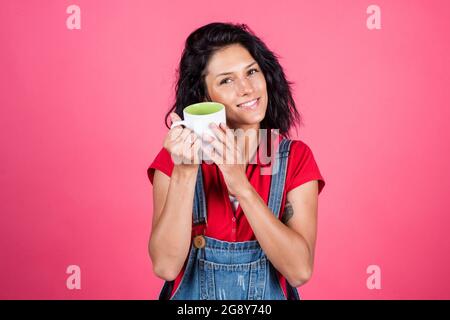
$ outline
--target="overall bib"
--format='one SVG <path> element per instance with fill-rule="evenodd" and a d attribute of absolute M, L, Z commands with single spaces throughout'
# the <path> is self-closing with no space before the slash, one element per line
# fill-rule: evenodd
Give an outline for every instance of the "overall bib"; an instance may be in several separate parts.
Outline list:
<path fill-rule="evenodd" d="M 220 240 L 202 235 L 197 235 L 192 242 L 183 277 L 173 296 L 170 298 L 173 287 L 174 281 L 166 281 L 160 294 L 159 300 L 287 300 L 299 300 L 298 291 L 287 283 L 287 297 L 285 296 L 278 279 L 277 272 L 264 253 L 257 240 L 241 242 L 229 242 Z M 283 196 L 288 158 L 291 140 L 283 139 L 279 145 L 279 150 L 275 158 L 275 165 L 279 165 L 277 173 L 272 176 L 269 196 L 268 207 L 278 219 Z M 203 185 L 201 165 L 198 172 L 194 198 L 193 219 L 194 224 L 206 224 L 207 220 L 206 202 Z"/>

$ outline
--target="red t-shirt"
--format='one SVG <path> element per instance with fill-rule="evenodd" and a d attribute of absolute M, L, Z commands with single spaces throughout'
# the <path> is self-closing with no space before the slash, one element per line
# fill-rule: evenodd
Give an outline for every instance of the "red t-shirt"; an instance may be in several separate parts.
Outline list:
<path fill-rule="evenodd" d="M 208 227 L 205 231 L 206 236 L 218 239 L 223 241 L 236 242 L 256 240 L 255 236 L 242 209 L 238 206 L 235 215 L 233 209 L 222 173 L 216 164 L 207 164 L 202 162 L 202 170 L 208 217 Z M 320 193 L 324 187 L 325 182 L 316 163 L 311 149 L 303 142 L 299 140 L 293 140 L 290 148 L 284 193 L 280 214 L 280 219 L 283 212 L 287 192 L 311 180 L 318 180 Z M 267 205 L 271 180 L 271 174 L 260 174 L 260 168 L 270 166 L 261 163 L 256 156 L 256 164 L 249 163 L 246 172 L 248 180 Z M 158 169 L 169 177 L 171 176 L 174 164 L 170 154 L 166 149 L 162 148 L 147 171 L 149 179 L 153 185 L 154 170 Z M 184 272 L 185 265 L 175 280 L 172 295 L 173 295 L 181 280 Z M 281 286 L 286 296 L 286 279 L 278 272 Z M 270 142 L 268 148 L 268 155 L 270 155 Z M 196 229 L 192 232 L 197 234 Z M 278 136 L 280 142 L 282 137 Z"/>

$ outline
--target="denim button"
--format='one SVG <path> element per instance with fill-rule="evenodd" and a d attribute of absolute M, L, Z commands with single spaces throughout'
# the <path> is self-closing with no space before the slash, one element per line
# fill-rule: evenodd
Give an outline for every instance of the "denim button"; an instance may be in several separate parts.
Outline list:
<path fill-rule="evenodd" d="M 202 248 L 204 248 L 206 244 L 206 242 L 205 238 L 201 235 L 197 235 L 194 239 L 194 246 L 199 249 Z"/>

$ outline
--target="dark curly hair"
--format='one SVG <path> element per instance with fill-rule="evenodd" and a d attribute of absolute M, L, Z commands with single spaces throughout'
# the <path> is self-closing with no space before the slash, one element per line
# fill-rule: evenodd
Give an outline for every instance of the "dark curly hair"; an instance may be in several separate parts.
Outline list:
<path fill-rule="evenodd" d="M 302 118 L 296 108 L 291 91 L 292 82 L 287 81 L 286 77 L 277 57 L 253 32 L 246 24 L 220 23 L 216 22 L 205 25 L 192 32 L 186 40 L 185 45 L 177 71 L 176 96 L 176 101 L 165 117 L 165 124 L 169 128 L 167 121 L 171 112 L 176 112 L 183 120 L 183 109 L 188 105 L 206 100 L 211 101 L 207 93 L 204 72 L 210 58 L 216 50 L 234 44 L 239 44 L 246 48 L 259 65 L 265 77 L 268 97 L 268 104 L 265 116 L 260 125 L 260 129 L 278 129 L 281 136 L 289 137 L 289 130 L 292 125 L 302 124 Z"/>

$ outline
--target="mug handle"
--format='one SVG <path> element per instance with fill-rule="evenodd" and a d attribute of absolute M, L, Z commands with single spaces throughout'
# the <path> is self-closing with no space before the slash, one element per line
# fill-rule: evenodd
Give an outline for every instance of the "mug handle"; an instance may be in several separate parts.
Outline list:
<path fill-rule="evenodd" d="M 186 121 L 184 120 L 180 121 L 177 121 L 173 122 L 170 129 L 171 129 L 176 126 L 181 125 L 185 125 L 183 126 L 187 127 Z"/>

